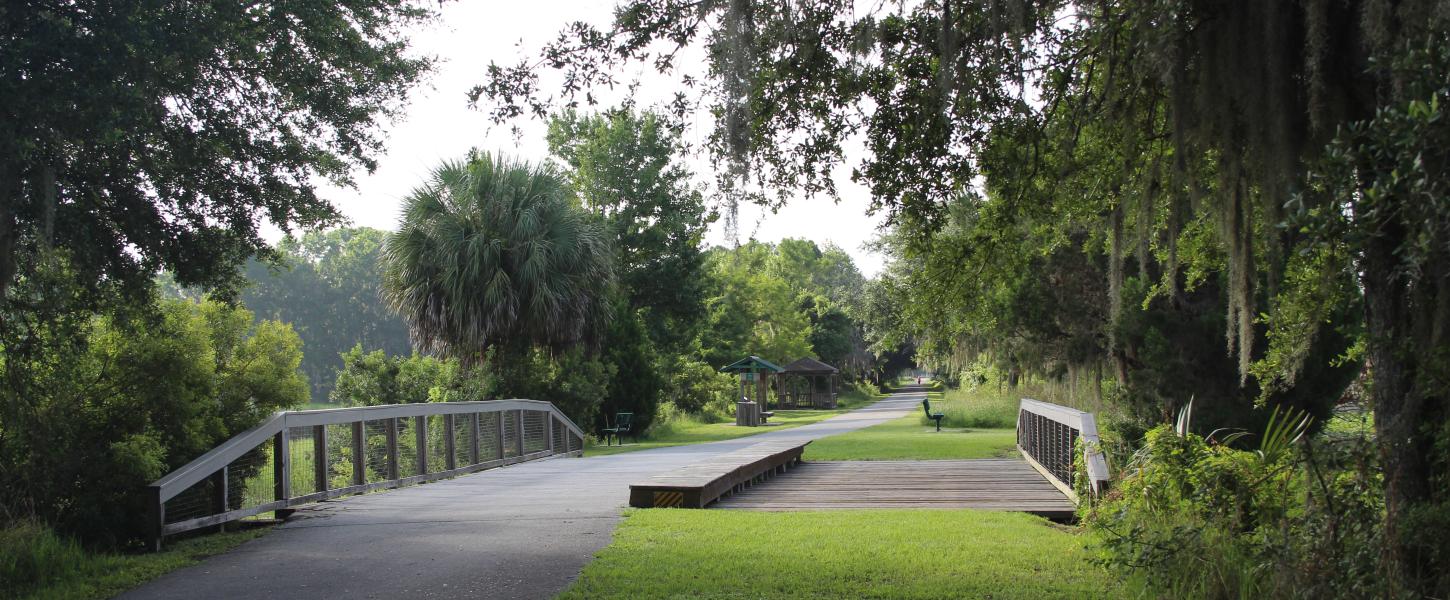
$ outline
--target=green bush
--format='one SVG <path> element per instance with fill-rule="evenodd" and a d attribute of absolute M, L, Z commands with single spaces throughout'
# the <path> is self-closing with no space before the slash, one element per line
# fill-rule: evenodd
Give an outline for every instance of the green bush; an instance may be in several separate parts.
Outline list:
<path fill-rule="evenodd" d="M 167 300 L 145 310 L 101 316 L 79 315 L 32 323 L 27 331 L 5 341 L 4 409 L 0 418 L 0 506 L 14 514 L 33 515 L 62 533 L 92 543 L 123 544 L 141 537 L 145 511 L 144 485 L 189 461 L 233 435 L 251 427 L 275 410 L 305 404 L 309 388 L 298 371 L 301 355 L 300 341 L 288 325 L 266 320 L 256 324 L 247 310 L 210 301 Z"/>
<path fill-rule="evenodd" d="M 1332 441 L 1323 435 L 1300 444 L 1281 443 L 1294 436 L 1255 435 L 1257 450 L 1235 449 L 1224 443 L 1225 431 L 1217 441 L 1164 425 L 1149 430 L 1139 451 L 1120 469 L 1123 474 L 1097 504 L 1084 506 L 1084 521 L 1102 540 L 1101 561 L 1138 587 L 1145 597 L 1244 598 L 1395 597 L 1378 576 L 1383 492 L 1374 461 L 1373 444 L 1366 438 Z"/>
<path fill-rule="evenodd" d="M 411 403 L 481 400 L 491 397 L 495 387 L 495 379 L 486 367 L 487 360 L 469 370 L 461 369 L 458 359 L 442 359 L 414 353 L 410 356 L 389 356 L 380 349 L 365 353 L 359 344 L 341 355 L 343 366 L 339 371 L 331 393 L 332 401 L 344 406 L 369 406 Z"/>

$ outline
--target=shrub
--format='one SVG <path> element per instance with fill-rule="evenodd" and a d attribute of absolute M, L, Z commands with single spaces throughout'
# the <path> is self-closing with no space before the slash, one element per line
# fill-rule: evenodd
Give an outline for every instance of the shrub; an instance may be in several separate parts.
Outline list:
<path fill-rule="evenodd" d="M 309 389 L 298 371 L 301 355 L 300 341 L 289 326 L 267 320 L 255 325 L 247 310 L 209 301 L 167 300 L 143 312 L 78 319 L 64 328 L 55 322 L 34 324 L 24 350 L 6 354 L 5 410 L 0 421 L 0 505 L 23 514 L 33 514 L 61 532 L 87 542 L 124 543 L 140 537 L 144 512 L 143 486 L 251 426 L 276 410 L 305 403 Z"/>
<path fill-rule="evenodd" d="M 1095 505 L 1084 508 L 1085 523 L 1102 539 L 1102 562 L 1140 587 L 1146 596 L 1210 598 L 1282 597 L 1394 597 L 1379 579 L 1380 520 L 1383 514 L 1382 485 L 1374 465 L 1373 443 L 1367 438 L 1306 438 L 1302 444 L 1293 444 L 1292 419 L 1290 429 L 1269 427 L 1253 451 L 1231 448 L 1224 434 L 1217 440 L 1186 432 L 1187 427 L 1161 426 L 1148 430 L 1142 446 L 1127 463 L 1108 494 Z"/>

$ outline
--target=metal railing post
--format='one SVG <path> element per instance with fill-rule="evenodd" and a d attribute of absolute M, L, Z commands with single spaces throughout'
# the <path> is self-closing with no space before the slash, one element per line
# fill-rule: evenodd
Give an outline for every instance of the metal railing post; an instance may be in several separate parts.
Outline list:
<path fill-rule="evenodd" d="M 415 427 L 414 427 L 416 451 L 417 475 L 427 475 L 429 465 L 428 456 L 428 417 L 426 415 L 414 417 Z"/>
<path fill-rule="evenodd" d="M 444 437 L 445 469 L 450 471 L 457 468 L 456 461 L 456 447 L 454 439 L 455 427 L 455 416 L 451 414 L 443 414 Z"/>
<path fill-rule="evenodd" d="M 516 430 L 516 449 L 518 458 L 524 456 L 525 443 L 524 414 L 523 410 L 515 410 Z"/>
<path fill-rule="evenodd" d="M 506 417 L 503 411 L 495 411 L 496 417 L 497 433 L 497 458 L 501 460 L 506 457 L 506 440 L 505 435 L 506 431 L 505 424 Z"/>
<path fill-rule="evenodd" d="M 361 421 L 351 422 L 352 438 L 352 466 L 353 470 L 352 485 L 360 485 L 366 484 L 366 465 L 365 422 Z"/>
<path fill-rule="evenodd" d="M 280 431 L 274 437 L 274 499 L 278 501 L 290 500 L 291 495 L 291 464 L 289 436 L 289 429 L 284 421 Z M 279 509 L 274 511 L 277 518 L 284 519 L 291 515 L 294 511 L 286 509 Z"/>
<path fill-rule="evenodd" d="M 325 425 L 315 425 L 313 429 L 313 445 L 315 488 L 315 492 L 326 492 L 329 488 L 329 471 L 328 448 Z"/>
<path fill-rule="evenodd" d="M 470 465 L 480 463 L 481 458 L 480 445 L 481 413 L 474 413 L 470 416 L 472 420 L 470 430 Z"/>
<path fill-rule="evenodd" d="M 387 464 L 385 477 L 389 480 L 395 480 L 399 478 L 398 441 L 398 418 L 390 418 L 385 420 L 386 451 L 387 455 Z"/>

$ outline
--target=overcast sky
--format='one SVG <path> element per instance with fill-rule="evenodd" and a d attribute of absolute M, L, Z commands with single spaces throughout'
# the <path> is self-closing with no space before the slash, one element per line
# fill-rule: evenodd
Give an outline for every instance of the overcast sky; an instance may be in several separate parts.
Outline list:
<path fill-rule="evenodd" d="M 438 57 L 440 62 L 434 74 L 415 93 L 403 119 L 386 127 L 386 154 L 379 157 L 379 166 L 373 174 L 356 173 L 357 189 L 324 188 L 325 193 L 355 225 L 395 230 L 401 199 L 422 182 L 431 168 L 445 159 L 461 157 L 471 148 L 515 154 L 530 161 L 548 158 L 544 123 L 526 119 L 516 122 L 524 133 L 516 140 L 508 126 L 492 126 L 484 111 L 468 109 L 465 93 L 480 82 L 490 60 L 505 64 L 517 63 L 521 50 L 532 55 L 571 21 L 582 20 L 605 26 L 611 21 L 613 3 L 570 0 L 535 0 L 524 2 L 463 1 L 443 4 L 439 21 L 416 32 L 413 38 L 417 53 Z M 836 179 L 843 198 L 839 205 L 823 198 L 795 200 L 773 215 L 752 206 L 741 206 L 739 231 L 742 242 L 751 237 L 772 242 L 788 237 L 807 238 L 821 244 L 832 242 L 849 252 L 868 278 L 880 271 L 884 258 L 861 247 L 875 237 L 881 218 L 865 215 L 870 195 L 843 175 Z M 672 82 L 642 71 L 641 106 L 674 93 Z M 698 160 L 690 162 L 702 182 L 713 180 L 710 165 Z M 726 243 L 722 223 L 717 222 L 706 241 L 712 244 Z M 685 134 L 692 144 L 704 140 L 709 122 Z"/>

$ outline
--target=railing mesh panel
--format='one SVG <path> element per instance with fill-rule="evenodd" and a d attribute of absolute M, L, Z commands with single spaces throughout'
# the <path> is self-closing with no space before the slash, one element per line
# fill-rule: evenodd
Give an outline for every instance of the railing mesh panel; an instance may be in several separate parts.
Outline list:
<path fill-rule="evenodd" d="M 328 446 L 328 454 L 327 458 L 329 482 L 329 489 L 337 489 L 354 485 L 352 459 L 353 453 L 352 424 L 335 424 L 325 426 Z"/>
<path fill-rule="evenodd" d="M 503 440 L 505 457 L 513 457 L 518 456 L 517 446 L 517 442 L 520 431 L 518 427 L 517 411 L 506 411 L 499 414 L 504 422 L 504 436 Z"/>
<path fill-rule="evenodd" d="M 432 473 L 446 470 L 446 459 L 445 436 L 449 433 L 445 425 L 445 418 L 441 415 L 427 416 L 427 439 L 428 449 L 427 453 L 428 465 L 427 472 Z"/>
<path fill-rule="evenodd" d="M 376 420 L 365 422 L 365 466 L 367 471 L 364 483 L 372 483 L 386 481 L 388 472 L 387 431 L 386 420 Z"/>
<path fill-rule="evenodd" d="M 228 491 L 227 508 L 231 510 L 251 508 L 274 501 L 275 495 L 273 464 L 273 441 L 270 439 L 238 458 L 228 465 L 227 472 Z"/>
<path fill-rule="evenodd" d="M 526 454 L 538 452 L 547 449 L 546 426 L 545 420 L 547 413 L 541 411 L 524 411 L 524 446 Z"/>
<path fill-rule="evenodd" d="M 315 477 L 315 466 L 318 459 L 315 455 L 312 427 L 290 427 L 287 436 L 289 447 L 291 465 L 290 478 L 290 492 L 292 496 L 299 496 L 311 494 L 318 491 Z"/>
<path fill-rule="evenodd" d="M 456 467 L 463 467 L 473 464 L 472 447 L 475 414 L 460 414 L 453 417 L 454 458 Z"/>
<path fill-rule="evenodd" d="M 417 418 L 397 418 L 398 428 L 397 436 L 398 440 L 398 478 L 410 477 L 421 473 L 418 467 L 418 455 L 419 449 L 416 437 L 416 428 Z"/>
<path fill-rule="evenodd" d="M 560 422 L 555 419 L 551 413 L 545 417 L 554 421 L 552 430 L 553 446 L 556 452 L 562 453 L 566 451 L 566 447 L 567 441 L 566 436 L 568 432 L 567 428 Z"/>
<path fill-rule="evenodd" d="M 480 461 L 489 461 L 497 459 L 501 456 L 500 452 L 499 421 L 501 413 L 495 412 L 479 414 L 480 456 Z"/>
<path fill-rule="evenodd" d="M 1079 432 L 1074 428 L 1029 411 L 1021 411 L 1018 435 L 1019 443 L 1025 452 L 1062 483 L 1071 485 L 1074 468 L 1074 449 Z"/>
<path fill-rule="evenodd" d="M 169 524 L 207 516 L 214 514 L 213 501 L 215 490 L 213 478 L 207 478 L 193 485 L 171 499 L 164 503 L 165 522 Z"/>

